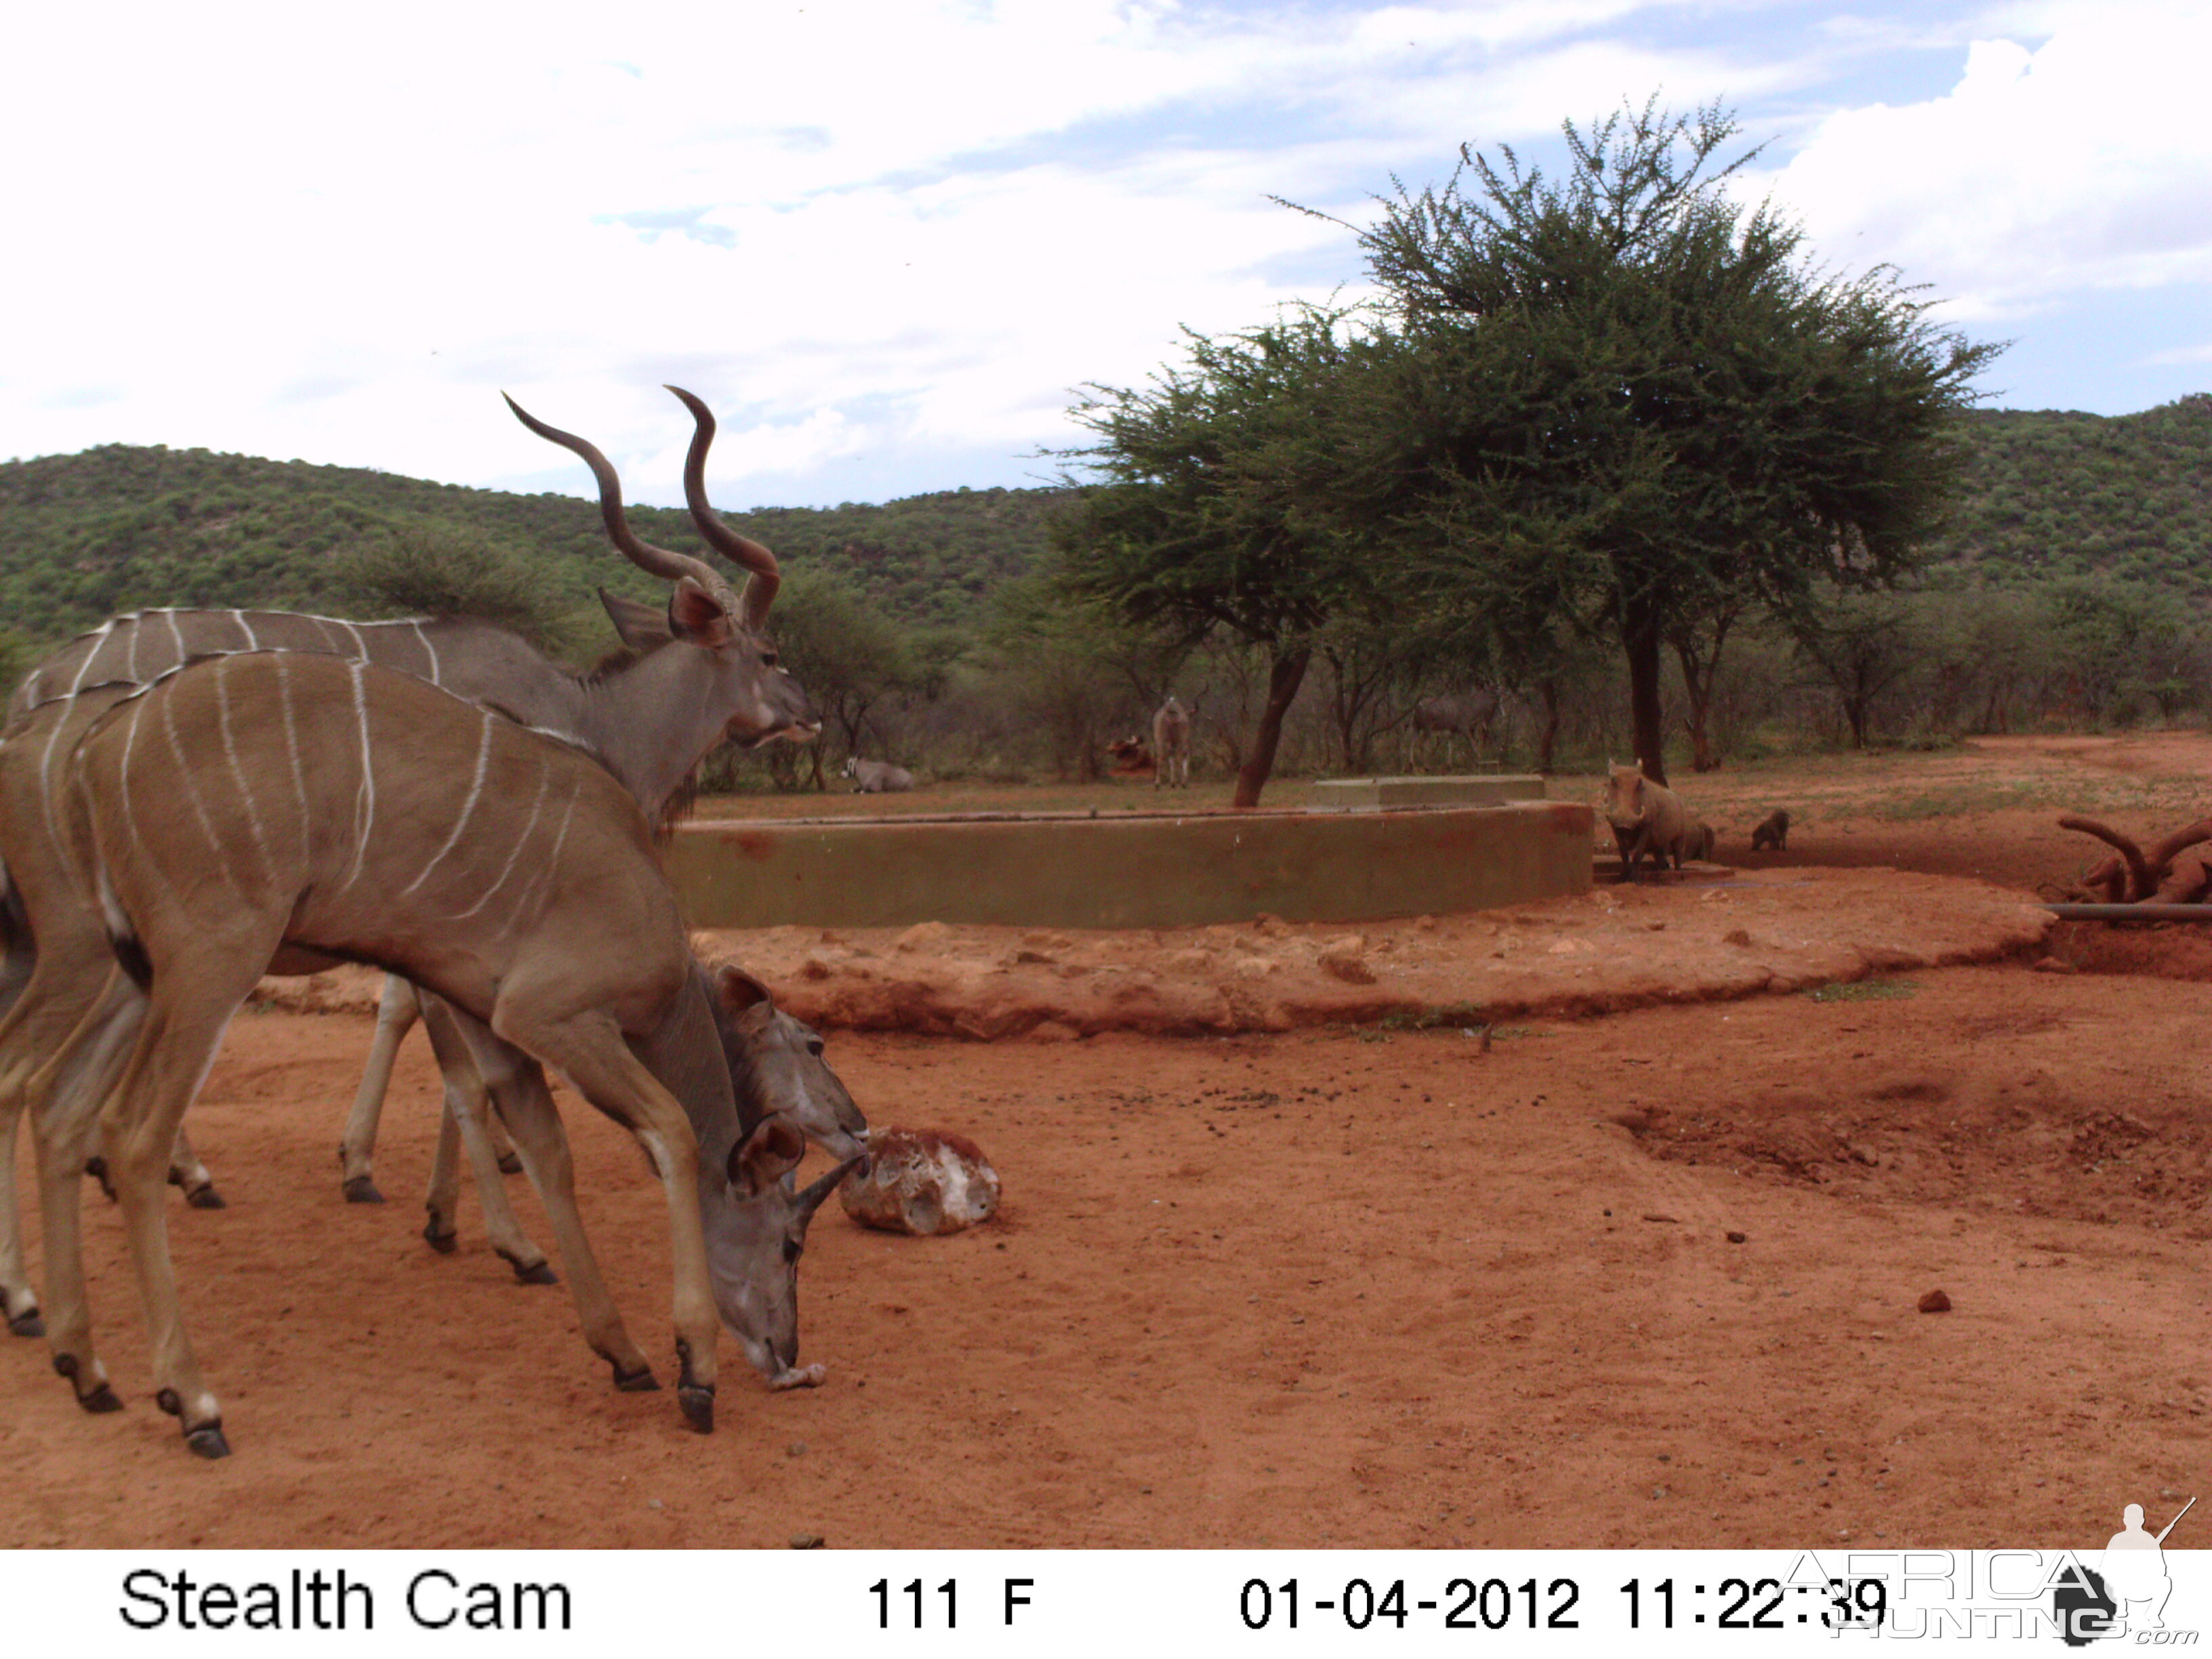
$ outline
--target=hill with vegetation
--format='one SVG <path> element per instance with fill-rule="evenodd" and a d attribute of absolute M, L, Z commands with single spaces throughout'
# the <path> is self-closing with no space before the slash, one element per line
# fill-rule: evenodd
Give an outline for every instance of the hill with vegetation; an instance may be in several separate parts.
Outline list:
<path fill-rule="evenodd" d="M 608 549 L 595 502 L 550 493 L 532 495 L 446 485 L 366 470 L 185 450 L 114 445 L 70 455 L 0 463 L 0 623 L 30 641 L 59 639 L 123 611 L 167 605 L 337 610 L 345 606 L 347 559 L 395 540 L 445 539 L 523 561 L 556 591 L 583 605 L 595 585 L 643 595 L 654 585 Z M 971 620 L 983 595 L 1030 567 L 1044 548 L 1046 520 L 1060 493 L 1051 489 L 957 489 L 879 504 L 727 514 L 729 522 L 776 550 L 789 568 L 835 571 L 903 623 L 955 627 Z M 632 507 L 631 521 L 645 539 L 689 550 L 699 541 L 684 511 Z"/>
<path fill-rule="evenodd" d="M 447 539 L 520 561 L 564 599 L 584 607 L 594 586 L 645 595 L 654 585 L 608 550 L 593 502 L 552 493 L 528 495 L 441 484 L 370 471 L 187 450 L 119 446 L 0 465 L 0 623 L 27 642 L 52 641 L 122 611 L 164 605 L 346 609 L 346 561 L 394 540 Z M 2212 587 L 2212 395 L 2197 394 L 2140 414 L 2112 417 L 2065 411 L 1976 411 L 1965 423 L 1971 455 L 1953 530 L 1930 554 L 2001 585 L 2096 573 L 2197 594 Z M 960 489 L 866 505 L 730 514 L 730 522 L 775 549 L 789 569 L 841 575 L 900 624 L 959 630 L 978 621 L 985 596 L 1041 561 L 1058 489 Z M 678 510 L 633 507 L 633 522 L 646 538 L 683 549 L 697 545 L 687 515 Z"/>
<path fill-rule="evenodd" d="M 2212 394 L 2197 393 L 2141 413 L 2110 417 L 2069 411 L 1976 411 L 1966 418 L 1971 455 L 1951 533 L 1931 550 L 1938 562 L 1963 564 L 1993 582 L 2096 574 L 2201 592 L 2212 586 Z"/>

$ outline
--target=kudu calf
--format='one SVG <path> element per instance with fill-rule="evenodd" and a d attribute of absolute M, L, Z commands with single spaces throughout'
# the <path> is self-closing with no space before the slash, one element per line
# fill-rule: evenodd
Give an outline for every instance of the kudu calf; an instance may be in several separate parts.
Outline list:
<path fill-rule="evenodd" d="M 799 1195 L 783 1181 L 804 1152 L 800 1134 L 781 1118 L 742 1122 L 707 988 L 637 803 L 594 757 L 407 677 L 324 656 L 253 653 L 205 661 L 118 696 L 78 742 L 64 801 L 66 836 L 92 880 L 112 949 L 143 1003 L 129 1060 L 97 1125 L 113 1173 L 146 1313 L 156 1397 L 201 1455 L 226 1454 L 218 1403 L 205 1384 L 181 1321 L 161 1195 L 171 1146 L 233 1012 L 281 949 L 380 964 L 436 994 L 516 1048 L 564 1073 L 587 1100 L 636 1134 L 665 1186 L 670 1216 L 680 1405 L 695 1428 L 712 1428 L 718 1312 L 773 1384 L 815 1380 L 796 1370 L 795 1269 L 807 1220 L 843 1170 Z M 547 1201 L 586 1339 L 626 1387 L 651 1386 L 649 1365 L 622 1326 L 577 1216 L 565 1139 L 543 1084 L 501 1103 L 527 1170 Z M 57 1367 L 86 1395 L 109 1394 L 78 1285 L 76 1299 L 49 1309 Z M 92 1125 L 54 1125 L 65 1170 Z M 699 602 L 679 585 L 679 611 Z"/>
<path fill-rule="evenodd" d="M 726 735 L 744 741 L 816 730 L 811 710 L 757 632 L 777 589 L 780 570 L 768 550 L 723 526 L 705 500 L 704 461 L 715 431 L 712 415 L 693 394 L 672 386 L 696 422 L 684 478 L 694 519 L 708 544 L 750 574 L 742 602 L 705 561 L 643 543 L 628 528 L 615 470 L 592 445 L 509 406 L 532 431 L 578 453 L 592 471 L 610 540 L 637 565 L 672 584 L 667 611 L 602 595 L 624 642 L 639 658 L 630 665 L 586 678 L 546 660 L 505 631 L 466 619 L 362 623 L 284 612 L 157 611 L 117 619 L 72 642 L 32 672 L 15 695 L 0 760 L 0 853 L 10 912 L 8 980 L 25 981 L 0 1022 L 0 1309 L 20 1335 L 39 1333 L 39 1309 L 22 1268 L 13 1177 L 16 1122 L 60 1076 L 53 1056 L 97 993 L 112 960 L 97 916 L 56 836 L 57 775 L 85 720 L 71 701 L 91 687 L 137 685 L 197 657 L 263 649 L 332 654 L 409 673 L 532 726 L 574 734 L 588 743 L 649 814 L 659 815 L 706 751 Z M 375 1198 L 371 1158 L 381 1085 L 358 1098 L 342 1153 L 348 1196 Z M 487 1194 L 488 1221 L 500 1249 L 524 1278 L 543 1277 L 543 1259 L 495 1194 Z M 207 1176 L 181 1142 L 178 1164 L 188 1192 L 205 1194 Z M 98 1088 L 98 1068 L 78 1067 L 76 1086 Z M 481 1094 L 477 1080 L 460 1078 L 464 1091 Z"/>

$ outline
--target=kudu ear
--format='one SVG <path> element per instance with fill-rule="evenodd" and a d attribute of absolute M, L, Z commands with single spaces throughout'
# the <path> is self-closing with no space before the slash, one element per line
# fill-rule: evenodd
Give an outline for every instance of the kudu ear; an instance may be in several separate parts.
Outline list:
<path fill-rule="evenodd" d="M 613 594 L 602 588 L 597 591 L 623 647 L 641 655 L 668 642 L 672 637 L 667 619 L 661 610 L 647 604 Z"/>
<path fill-rule="evenodd" d="M 716 1003 L 726 1015 L 734 1018 L 763 1003 L 773 1008 L 773 994 L 761 981 L 733 964 L 726 964 L 716 969 L 712 979 Z"/>
<path fill-rule="evenodd" d="M 799 1166 L 804 1157 L 806 1144 L 803 1133 L 783 1117 L 772 1115 L 763 1120 L 731 1151 L 726 1170 L 732 1185 L 747 1195 L 757 1195 Z"/>
<path fill-rule="evenodd" d="M 666 627 L 672 636 L 711 649 L 726 645 L 734 635 L 736 627 L 724 602 L 702 583 L 688 576 L 678 580 L 668 605 Z"/>

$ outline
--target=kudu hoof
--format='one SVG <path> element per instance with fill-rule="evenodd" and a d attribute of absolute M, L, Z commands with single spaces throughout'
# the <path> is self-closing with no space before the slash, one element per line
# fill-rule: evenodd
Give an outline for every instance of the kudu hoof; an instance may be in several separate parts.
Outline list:
<path fill-rule="evenodd" d="M 383 1204 L 386 1200 L 371 1176 L 364 1175 L 343 1180 L 342 1189 L 345 1201 L 355 1204 Z"/>
<path fill-rule="evenodd" d="M 702 1434 L 713 1433 L 714 1427 L 715 1390 L 713 1387 L 693 1384 L 680 1387 L 678 1390 L 679 1406 L 686 1423 L 695 1431 Z"/>
<path fill-rule="evenodd" d="M 76 1381 L 80 1370 L 80 1363 L 75 1355 L 62 1354 L 53 1357 L 52 1366 L 57 1374 L 70 1381 L 76 1401 L 82 1409 L 91 1414 L 103 1414 L 122 1409 L 122 1402 L 114 1394 L 110 1384 L 104 1381 L 89 1396 L 76 1391 Z"/>
<path fill-rule="evenodd" d="M 184 1436 L 187 1447 L 196 1456 L 210 1461 L 228 1457 L 231 1452 L 219 1420 L 185 1431 Z"/>
<path fill-rule="evenodd" d="M 557 1285 L 559 1281 L 556 1273 L 544 1260 L 526 1263 L 514 1254 L 502 1249 L 496 1252 L 511 1267 L 520 1283 L 526 1285 Z"/>
<path fill-rule="evenodd" d="M 457 1231 L 450 1231 L 441 1233 L 436 1230 L 435 1218 L 432 1219 L 423 1229 L 422 1237 L 433 1249 L 441 1254 L 453 1255 L 457 1248 Z"/>
<path fill-rule="evenodd" d="M 33 1338 L 43 1336 L 46 1333 L 46 1327 L 40 1310 L 34 1305 L 9 1317 L 8 1328 L 11 1334 L 20 1337 Z"/>
<path fill-rule="evenodd" d="M 190 1207 L 201 1210 L 221 1210 L 228 1207 L 227 1201 L 212 1182 L 186 1191 L 185 1200 Z"/>
<path fill-rule="evenodd" d="M 500 1157 L 497 1160 L 497 1167 L 501 1174 L 511 1176 L 522 1172 L 522 1165 L 518 1155 L 511 1152 Z"/>
<path fill-rule="evenodd" d="M 610 1360 L 615 1385 L 622 1392 L 647 1392 L 658 1391 L 659 1385 L 649 1365 L 642 1365 L 635 1371 L 625 1374 L 618 1361 Z"/>

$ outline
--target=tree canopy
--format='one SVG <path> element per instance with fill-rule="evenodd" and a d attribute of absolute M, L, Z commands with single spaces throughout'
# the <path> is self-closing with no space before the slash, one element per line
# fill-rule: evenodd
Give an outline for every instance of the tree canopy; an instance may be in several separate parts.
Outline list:
<path fill-rule="evenodd" d="M 1723 187 L 1757 152 L 1717 161 L 1738 127 L 1716 107 L 1672 118 L 1650 104 L 1565 131 L 1571 167 L 1556 182 L 1503 148 L 1498 162 L 1468 149 L 1444 185 L 1396 192 L 1361 239 L 1400 349 L 1377 354 L 1360 398 L 1365 423 L 1395 449 L 1381 463 L 1388 526 L 1444 586 L 1510 610 L 1563 609 L 1579 627 L 1617 638 L 1627 655 L 1637 755 L 1650 776 L 1662 780 L 1660 647 L 1686 623 L 1759 601 L 1784 617 L 1814 618 L 1826 590 L 1893 582 L 1937 527 L 1960 460 L 1953 418 L 1973 400 L 1969 380 L 1998 350 L 1930 325 L 1926 302 L 1886 267 L 1846 280 L 1808 265 L 1802 231 L 1768 206 L 1745 210 Z"/>

